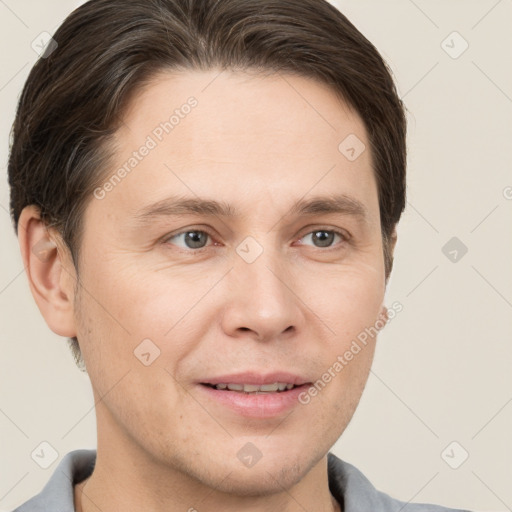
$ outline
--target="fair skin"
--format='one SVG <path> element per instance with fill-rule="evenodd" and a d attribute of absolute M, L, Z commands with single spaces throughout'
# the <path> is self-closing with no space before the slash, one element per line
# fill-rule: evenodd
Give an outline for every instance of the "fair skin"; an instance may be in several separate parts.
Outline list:
<path fill-rule="evenodd" d="M 76 274 L 70 256 L 56 232 L 45 229 L 34 206 L 25 208 L 20 219 L 19 239 L 32 293 L 51 330 L 64 337 L 78 336 L 97 406 L 97 462 L 92 476 L 75 488 L 75 504 L 78 511 L 172 512 L 177 511 L 332 511 L 340 508 L 328 489 L 327 454 L 350 421 L 366 383 L 375 348 L 375 338 L 306 405 L 296 402 L 285 411 L 264 418 L 248 417 L 212 399 L 201 383 L 208 377 L 245 371 L 267 374 L 273 371 L 289 371 L 315 383 L 360 333 L 384 315 L 385 276 L 377 188 L 368 149 L 351 162 L 337 148 L 348 134 L 354 134 L 370 148 L 363 122 L 327 86 L 306 78 L 290 75 L 261 76 L 218 71 L 162 73 L 131 102 L 116 136 L 116 149 L 106 181 L 171 113 L 193 95 L 199 104 L 102 199 L 92 198 L 85 211 L 80 261 L 80 285 L 75 299 Z M 207 198 L 230 204 L 237 213 L 232 217 L 194 213 L 137 220 L 135 215 L 148 205 L 173 195 Z M 361 211 L 321 212 L 305 215 L 290 212 L 296 201 L 339 194 L 362 206 Z M 133 352 L 148 337 L 160 351 L 159 357 L 146 367 Z M 235 249 L 250 235 L 264 251 L 250 264 Z M 252 468 L 242 464 L 237 454 L 250 441 L 263 455 Z M 188 246 L 182 231 L 207 231 L 203 250 Z M 45 258 L 37 258 L 30 249 L 46 236 L 57 244 Z M 334 235 L 331 244 L 321 244 L 323 231 L 339 231 L 350 239 Z"/>

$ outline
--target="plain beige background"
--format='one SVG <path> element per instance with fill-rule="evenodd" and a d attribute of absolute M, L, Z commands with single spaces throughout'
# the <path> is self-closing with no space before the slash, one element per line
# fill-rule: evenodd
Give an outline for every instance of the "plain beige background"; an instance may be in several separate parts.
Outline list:
<path fill-rule="evenodd" d="M 404 308 L 380 335 L 373 369 L 360 405 L 353 420 L 332 451 L 361 469 L 377 488 L 405 501 L 431 502 L 478 511 L 512 510 L 512 340 L 512 236 L 512 170 L 512 68 L 510 64 L 512 4 L 511 0 L 405 0 L 383 1 L 339 0 L 333 3 L 372 41 L 390 64 L 409 112 L 408 206 L 400 225 L 394 272 L 388 287 L 387 302 L 399 301 Z M 82 2 L 65 0 L 0 0 L 0 33 L 2 53 L 0 72 L 0 147 L 1 155 L 0 206 L 0 318 L 0 427 L 1 431 L 0 510 L 11 510 L 41 490 L 64 454 L 76 448 L 96 448 L 94 406 L 88 378 L 75 367 L 65 340 L 53 334 L 42 319 L 30 293 L 9 214 L 9 194 L 6 175 L 9 130 L 14 116 L 15 104 L 28 73 L 37 56 L 30 44 L 42 32 L 53 33 L 66 15 Z M 45 440 L 58 452 L 58 458 L 47 470 L 37 466 L 30 454 Z"/>

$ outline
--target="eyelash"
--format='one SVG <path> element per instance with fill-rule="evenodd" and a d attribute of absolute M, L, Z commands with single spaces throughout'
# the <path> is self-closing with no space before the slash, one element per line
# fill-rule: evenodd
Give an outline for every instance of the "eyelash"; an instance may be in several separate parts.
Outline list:
<path fill-rule="evenodd" d="M 313 248 L 324 252 L 340 249 L 339 245 L 347 242 L 350 240 L 350 236 L 346 232 L 320 227 L 307 232 L 298 239 L 300 240 L 304 239 L 308 235 L 321 231 L 337 235 L 341 238 L 341 242 L 334 246 L 322 248 L 313 246 Z M 208 235 L 212 241 L 215 237 L 208 229 L 200 229 L 190 228 L 165 237 L 162 241 L 165 244 L 170 244 L 169 240 L 184 234 L 192 232 L 197 233 L 202 233 Z M 178 247 L 178 250 L 187 253 L 202 253 L 208 250 L 212 246 L 207 244 L 207 246 L 195 249 L 191 248 L 184 248 Z"/>

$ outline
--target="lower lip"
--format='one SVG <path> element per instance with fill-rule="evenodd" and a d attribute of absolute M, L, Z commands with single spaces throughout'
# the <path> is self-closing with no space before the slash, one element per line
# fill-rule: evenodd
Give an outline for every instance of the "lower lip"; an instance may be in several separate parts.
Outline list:
<path fill-rule="evenodd" d="M 210 399 L 233 410 L 241 416 L 261 419 L 274 417 L 279 415 L 295 406 L 299 405 L 299 395 L 310 387 L 312 384 L 305 384 L 286 391 L 261 394 L 250 394 L 241 392 L 226 390 L 219 390 L 206 385 L 200 384 L 199 388 Z"/>

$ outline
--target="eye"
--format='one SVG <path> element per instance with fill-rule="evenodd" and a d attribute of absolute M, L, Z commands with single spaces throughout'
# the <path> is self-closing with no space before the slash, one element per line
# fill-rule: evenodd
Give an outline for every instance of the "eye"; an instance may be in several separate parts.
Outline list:
<path fill-rule="evenodd" d="M 337 236 L 342 242 L 348 240 L 348 237 L 344 233 L 334 230 L 320 229 L 312 231 L 300 239 L 301 243 L 302 242 L 310 237 L 316 248 L 328 248 L 332 247 L 334 241 Z"/>
<path fill-rule="evenodd" d="M 198 251 L 208 247 L 207 243 L 212 237 L 207 231 L 194 229 L 189 229 L 170 236 L 162 241 L 186 250 L 194 250 Z M 316 248 L 330 248 L 336 245 L 337 238 L 341 242 L 347 241 L 350 237 L 341 231 L 325 229 L 317 229 L 308 233 L 299 240 L 302 245 L 309 237 Z"/>
<path fill-rule="evenodd" d="M 186 249 L 200 249 L 204 248 L 207 241 L 210 236 L 207 232 L 200 230 L 194 230 L 190 230 L 184 231 L 173 235 L 165 239 L 164 243 L 172 243 L 177 246 Z M 181 243 L 170 242 L 173 240 L 181 241 Z"/>

